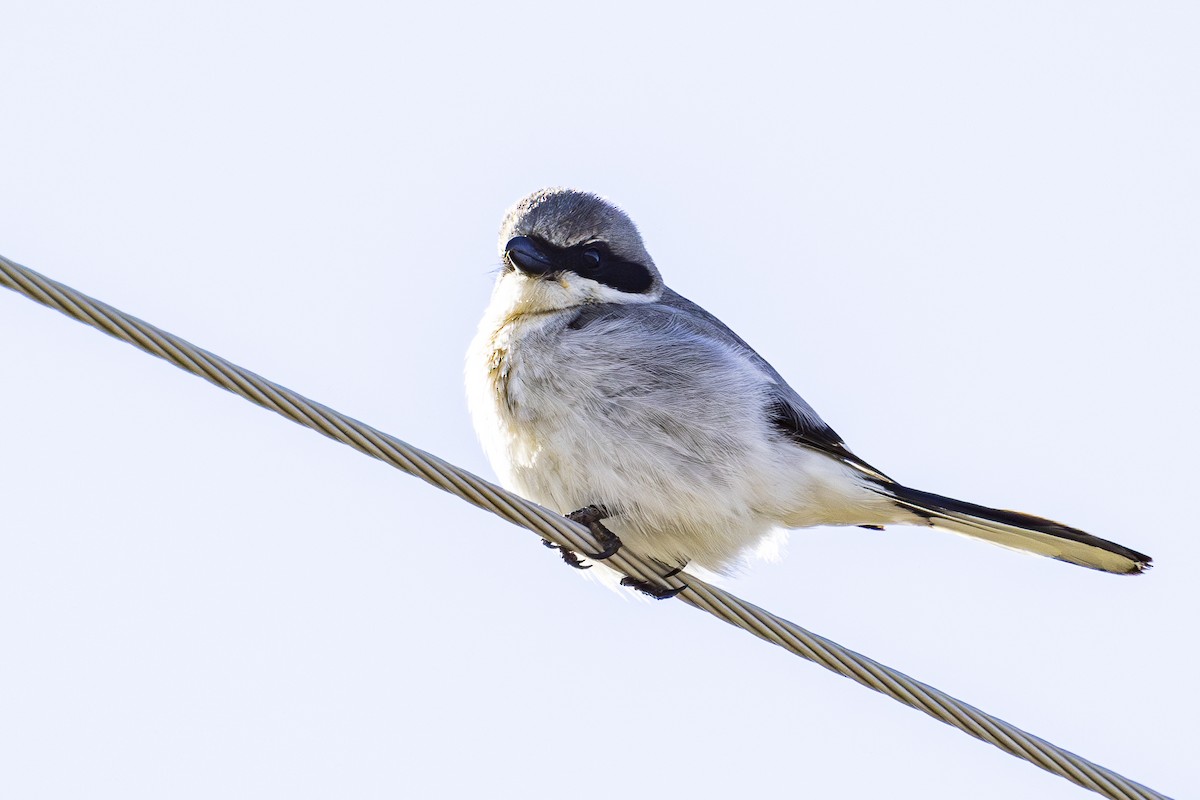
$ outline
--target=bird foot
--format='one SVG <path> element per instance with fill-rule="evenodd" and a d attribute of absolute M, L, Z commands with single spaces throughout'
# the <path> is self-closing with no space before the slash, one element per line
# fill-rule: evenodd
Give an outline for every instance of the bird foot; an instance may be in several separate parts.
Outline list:
<path fill-rule="evenodd" d="M 617 553 L 622 545 L 621 539 L 606 528 L 600 521 L 608 517 L 608 512 L 603 506 L 591 505 L 566 515 L 568 519 L 588 527 L 604 549 L 595 554 L 583 553 L 585 557 L 598 561 L 608 559 Z"/>
<path fill-rule="evenodd" d="M 603 548 L 599 553 L 592 554 L 584 552 L 583 556 L 598 561 L 608 559 L 617 553 L 623 545 L 620 538 L 605 527 L 601 521 L 609 516 L 607 509 L 600 505 L 591 505 L 566 515 L 568 519 L 588 527 Z M 662 600 L 675 597 L 687 587 L 686 585 L 674 588 L 659 586 L 649 581 L 641 580 L 626 576 L 620 580 L 620 584 L 637 590 L 655 599 Z M 547 540 L 542 540 L 547 547 L 557 548 L 566 563 L 578 569 L 588 569 L 591 565 L 581 563 L 580 556 L 568 549 L 557 545 Z M 682 571 L 683 566 L 677 566 L 664 573 L 663 578 L 673 577 Z"/>
<path fill-rule="evenodd" d="M 672 598 L 688 588 L 686 585 L 672 588 L 659 586 L 649 581 L 641 580 L 626 576 L 620 580 L 620 584 L 637 590 L 650 597 L 657 600 L 663 600 Z M 676 570 L 669 574 L 674 574 L 679 571 Z"/>
<path fill-rule="evenodd" d="M 649 581 L 645 581 L 626 576 L 620 581 L 621 585 L 635 589 L 657 600 L 671 599 L 688 587 L 686 585 L 674 588 L 659 586 Z M 666 570 L 661 577 L 665 579 L 678 575 L 687 564 L 682 564 L 668 569 L 668 565 L 656 560 L 654 561 Z"/>
<path fill-rule="evenodd" d="M 599 553 L 593 554 L 585 552 L 580 554 L 584 557 L 599 561 L 609 558 L 617 553 L 622 545 L 621 540 L 600 522 L 608 516 L 607 510 L 601 505 L 591 505 L 566 515 L 568 519 L 587 526 L 603 548 Z M 589 569 L 592 565 L 583 563 L 580 555 L 567 548 L 558 545 L 544 538 L 543 543 L 546 547 L 558 550 L 565 563 L 577 569 Z"/>
<path fill-rule="evenodd" d="M 584 564 L 577 554 L 567 548 L 562 547 L 554 543 L 547 539 L 543 539 L 541 543 L 548 548 L 558 550 L 563 560 L 571 567 L 582 570 L 591 568 L 591 564 Z"/>

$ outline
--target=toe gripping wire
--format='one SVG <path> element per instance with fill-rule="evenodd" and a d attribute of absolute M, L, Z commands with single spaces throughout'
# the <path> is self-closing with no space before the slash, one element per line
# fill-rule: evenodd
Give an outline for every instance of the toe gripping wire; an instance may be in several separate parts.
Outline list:
<path fill-rule="evenodd" d="M 510 493 L 439 458 L 297 394 L 168 333 L 0 256 L 0 284 L 173 364 L 239 396 L 419 478 L 537 534 L 553 546 L 577 554 L 609 554 L 604 563 L 626 575 L 627 585 L 646 587 L 678 599 L 795 654 L 927 714 L 970 735 L 1106 797 L 1123 800 L 1166 796 L 1028 733 L 892 669 L 793 624 L 686 573 L 664 572 L 660 566 L 598 536 L 595 527 L 568 519 Z"/>

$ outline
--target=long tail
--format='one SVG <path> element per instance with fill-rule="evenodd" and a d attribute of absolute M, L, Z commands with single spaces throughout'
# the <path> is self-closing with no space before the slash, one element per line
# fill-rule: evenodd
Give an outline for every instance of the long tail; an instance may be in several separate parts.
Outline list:
<path fill-rule="evenodd" d="M 931 525 L 988 541 L 1006 547 L 1042 555 L 1089 568 L 1119 574 L 1139 574 L 1151 565 L 1151 557 L 1115 543 L 1050 520 L 1014 511 L 994 509 L 925 492 L 890 483 L 885 488 L 900 506 L 927 520 Z"/>

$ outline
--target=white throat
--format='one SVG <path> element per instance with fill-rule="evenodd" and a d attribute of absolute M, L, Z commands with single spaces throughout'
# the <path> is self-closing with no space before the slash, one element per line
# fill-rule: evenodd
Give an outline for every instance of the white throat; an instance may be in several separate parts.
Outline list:
<path fill-rule="evenodd" d="M 584 305 L 609 303 L 638 304 L 655 302 L 661 298 L 662 288 L 657 286 L 649 292 L 636 294 L 623 292 L 593 280 L 568 272 L 550 278 L 526 275 L 517 270 L 510 270 L 502 275 L 496 284 L 488 310 L 489 315 L 501 325 L 519 318 L 532 315 L 551 314 Z"/>

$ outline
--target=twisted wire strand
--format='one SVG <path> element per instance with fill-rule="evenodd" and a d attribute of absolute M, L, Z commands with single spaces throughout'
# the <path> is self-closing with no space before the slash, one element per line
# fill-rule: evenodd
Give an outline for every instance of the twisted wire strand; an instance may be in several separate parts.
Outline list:
<path fill-rule="evenodd" d="M 176 365 L 250 401 L 419 478 L 574 552 L 598 552 L 602 547 L 586 527 L 502 489 L 435 456 L 293 392 L 168 333 L 0 256 L 0 284 Z M 742 600 L 685 572 L 670 578 L 661 577 L 655 565 L 624 548 L 604 563 L 627 575 L 671 588 L 686 586 L 677 598 L 805 659 L 881 693 L 1057 775 L 1114 800 L 1162 799 L 1166 796 L 1004 722 L 942 692 Z"/>

